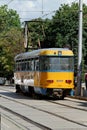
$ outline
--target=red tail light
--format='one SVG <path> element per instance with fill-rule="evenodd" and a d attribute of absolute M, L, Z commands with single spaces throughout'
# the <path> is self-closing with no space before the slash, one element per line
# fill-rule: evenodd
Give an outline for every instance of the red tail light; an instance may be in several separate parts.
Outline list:
<path fill-rule="evenodd" d="M 73 80 L 66 80 L 66 83 L 70 84 L 72 81 Z"/>
<path fill-rule="evenodd" d="M 51 80 L 47 80 L 48 83 L 53 83 L 55 81 Z"/>

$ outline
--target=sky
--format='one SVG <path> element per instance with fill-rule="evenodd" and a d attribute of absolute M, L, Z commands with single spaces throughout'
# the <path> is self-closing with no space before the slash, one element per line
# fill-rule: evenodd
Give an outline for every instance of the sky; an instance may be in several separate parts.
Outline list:
<path fill-rule="evenodd" d="M 39 17 L 44 18 L 51 18 L 55 13 L 55 11 L 59 9 L 60 6 L 61 8 L 61 4 L 67 4 L 71 5 L 73 1 L 74 2 L 78 2 L 79 4 L 79 0 L 0 0 L 0 6 L 6 4 L 7 4 L 9 9 L 13 9 L 16 10 L 20 17 L 20 20 L 23 21 L 28 21 Z M 87 4 L 87 0 L 83 0 L 83 3 Z"/>

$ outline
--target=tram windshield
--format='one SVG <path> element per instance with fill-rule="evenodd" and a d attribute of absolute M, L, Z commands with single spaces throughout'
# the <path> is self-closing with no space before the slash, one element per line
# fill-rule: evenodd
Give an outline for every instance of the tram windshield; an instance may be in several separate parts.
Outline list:
<path fill-rule="evenodd" d="M 47 56 L 41 56 L 40 59 L 40 70 L 42 71 L 46 70 L 51 71 L 74 71 L 74 58 L 71 56 L 66 56 L 58 57 L 54 56 L 56 57 L 52 56 L 51 57 Z"/>

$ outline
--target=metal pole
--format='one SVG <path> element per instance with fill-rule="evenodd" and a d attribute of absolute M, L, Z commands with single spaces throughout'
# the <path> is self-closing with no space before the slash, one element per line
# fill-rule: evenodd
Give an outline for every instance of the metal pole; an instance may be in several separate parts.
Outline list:
<path fill-rule="evenodd" d="M 25 48 L 27 53 L 28 49 L 28 37 L 27 34 L 28 36 L 27 32 L 28 33 L 27 29 L 28 31 L 27 26 L 27 21 L 25 21 Z"/>
<path fill-rule="evenodd" d="M 83 22 L 82 18 L 83 12 L 82 14 L 83 9 L 82 8 L 83 4 L 82 1 L 84 0 L 79 0 L 79 36 L 78 49 L 78 68 L 77 81 L 77 94 L 78 96 L 81 95 L 81 79 L 82 75 L 81 77 L 82 73 L 82 20 Z"/>

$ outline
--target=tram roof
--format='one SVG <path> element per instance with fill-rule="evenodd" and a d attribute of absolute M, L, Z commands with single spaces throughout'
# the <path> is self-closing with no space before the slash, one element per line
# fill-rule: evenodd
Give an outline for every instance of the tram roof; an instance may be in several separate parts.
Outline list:
<path fill-rule="evenodd" d="M 19 60 L 26 59 L 30 58 L 37 57 L 40 55 L 41 55 L 42 51 L 44 54 L 44 52 L 51 51 L 67 51 L 67 50 L 72 53 L 70 54 L 73 55 L 72 51 L 67 48 L 45 48 L 47 49 L 42 49 L 34 50 L 30 52 L 27 52 L 21 53 L 16 56 L 15 55 L 15 60 Z M 46 55 L 46 54 L 45 53 L 45 55 Z"/>

